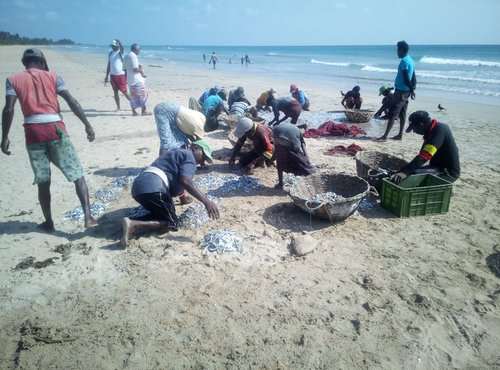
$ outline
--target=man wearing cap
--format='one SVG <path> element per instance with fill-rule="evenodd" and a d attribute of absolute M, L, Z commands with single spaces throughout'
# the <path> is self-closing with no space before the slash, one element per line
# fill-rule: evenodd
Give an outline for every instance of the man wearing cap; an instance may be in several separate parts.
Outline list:
<path fill-rule="evenodd" d="M 8 136 L 14 117 L 15 102 L 19 100 L 24 118 L 24 130 L 28 154 L 35 177 L 34 182 L 38 187 L 38 198 L 45 221 L 37 227 L 46 232 L 55 232 L 51 211 L 51 195 L 50 191 L 51 179 L 50 162 L 57 166 L 68 180 L 75 184 L 75 189 L 84 213 L 85 227 L 91 227 L 97 223 L 90 211 L 88 190 L 83 169 L 60 114 L 60 109 L 57 94 L 65 100 L 72 111 L 84 124 L 87 138 L 91 143 L 95 138 L 95 134 L 79 103 L 68 91 L 61 77 L 54 72 L 50 72 L 45 58 L 41 50 L 36 48 L 30 48 L 25 51 L 22 58 L 22 62 L 26 70 L 9 77 L 6 82 L 6 103 L 2 113 L 2 134 L 1 149 L 4 154 L 10 155 L 9 147 L 10 143 Z"/>
<path fill-rule="evenodd" d="M 126 75 L 123 66 L 124 48 L 120 41 L 114 38 L 110 44 L 111 50 L 108 55 L 108 62 L 106 71 L 105 82 L 106 85 L 108 81 L 108 76 L 110 76 L 111 87 L 112 87 L 114 94 L 114 99 L 117 107 L 116 111 L 120 111 L 120 101 L 118 91 L 122 92 L 126 99 L 130 100 L 127 90 L 127 86 Z"/>
<path fill-rule="evenodd" d="M 391 107 L 394 103 L 394 94 L 390 91 L 394 89 L 387 84 L 383 84 L 379 89 L 379 96 L 383 95 L 384 97 L 382 100 L 382 105 L 380 109 L 374 114 L 374 117 L 380 117 L 383 112 L 384 116 L 380 118 L 382 119 L 386 119 Z M 401 112 L 400 110 L 400 114 L 401 116 Z"/>
<path fill-rule="evenodd" d="M 397 53 L 399 58 L 401 59 L 395 81 L 394 103 L 389 110 L 389 119 L 385 133 L 375 141 L 386 141 L 389 133 L 393 126 L 395 120 L 399 118 L 400 122 L 400 129 L 398 134 L 391 138 L 395 140 L 401 140 L 402 138 L 405 124 L 409 98 L 414 99 L 415 97 L 416 80 L 414 63 L 412 59 L 408 54 L 409 46 L 405 41 L 399 41 L 397 44 Z"/>
<path fill-rule="evenodd" d="M 206 161 L 212 164 L 211 149 L 204 141 L 198 140 L 191 144 L 190 148 L 173 149 L 160 156 L 135 179 L 132 186 L 132 197 L 151 213 L 145 216 L 130 218 L 126 217 L 122 220 L 123 234 L 121 241 L 123 247 L 127 246 L 131 237 L 137 232 L 150 231 L 166 232 L 167 231 L 178 231 L 178 220 L 172 198 L 186 191 L 203 203 L 209 216 L 213 219 L 219 218 L 219 210 L 216 204 L 210 201 L 196 186 L 192 180 L 195 173 L 197 164 L 202 164 Z"/>
<path fill-rule="evenodd" d="M 124 57 L 124 67 L 126 70 L 127 82 L 130 92 L 130 103 L 133 115 L 135 116 L 139 115 L 136 110 L 140 107 L 142 116 L 152 114 L 146 110 L 149 96 L 145 86 L 145 80 L 146 76 L 142 67 L 137 60 L 141 49 L 138 44 L 134 43 L 131 47 L 131 51 Z"/>
<path fill-rule="evenodd" d="M 238 140 L 234 147 L 232 155 L 229 161 L 229 165 L 234 165 L 236 157 L 239 153 L 245 142 L 248 139 L 252 140 L 253 144 L 253 148 L 250 152 L 245 153 L 240 156 L 239 165 L 244 168 L 247 174 L 253 174 L 253 169 L 256 167 L 266 167 L 266 165 L 270 165 L 274 159 L 274 142 L 272 130 L 267 126 L 257 123 L 246 117 L 243 117 L 238 120 L 234 133 Z"/>
<path fill-rule="evenodd" d="M 309 111 L 309 104 L 310 106 L 309 100 L 307 96 L 303 90 L 300 90 L 296 84 L 291 84 L 290 87 L 290 92 L 293 98 L 294 98 L 298 101 L 300 105 L 302 110 Z"/>
<path fill-rule="evenodd" d="M 408 133 L 412 131 L 419 135 L 423 135 L 424 141 L 419 154 L 408 164 L 390 178 L 396 183 L 399 183 L 409 175 L 417 173 L 432 173 L 450 182 L 454 182 L 460 177 L 460 170 L 459 151 L 449 127 L 445 124 L 438 122 L 430 117 L 426 111 L 416 111 L 409 116 L 410 124 L 406 131 Z M 426 162 L 430 162 L 428 166 L 424 166 Z"/>

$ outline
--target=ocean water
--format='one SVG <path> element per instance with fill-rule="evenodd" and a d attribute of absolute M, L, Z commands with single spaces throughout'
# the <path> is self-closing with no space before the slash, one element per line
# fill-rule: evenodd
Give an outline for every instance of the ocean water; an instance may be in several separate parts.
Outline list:
<path fill-rule="evenodd" d="M 307 91 L 307 80 L 327 85 L 331 83 L 341 87 L 345 91 L 359 84 L 364 91 L 378 92 L 378 87 L 384 83 L 393 84 L 397 71 L 399 61 L 395 45 L 373 46 L 165 46 L 154 46 L 142 45 L 140 58 L 145 63 L 174 64 L 192 68 L 210 68 L 207 61 L 214 50 L 218 57 L 217 69 L 229 73 L 248 73 L 264 78 L 270 75 L 284 78 L 291 82 L 296 82 Z M 500 105 L 500 45 L 415 45 L 410 47 L 409 54 L 415 62 L 417 77 L 417 96 L 421 93 L 431 97 L 459 99 L 465 101 Z M 108 46 L 76 45 L 60 47 L 71 50 L 107 54 Z M 245 54 L 249 56 L 251 63 L 243 66 L 240 61 Z M 203 64 L 203 54 L 207 56 Z"/>

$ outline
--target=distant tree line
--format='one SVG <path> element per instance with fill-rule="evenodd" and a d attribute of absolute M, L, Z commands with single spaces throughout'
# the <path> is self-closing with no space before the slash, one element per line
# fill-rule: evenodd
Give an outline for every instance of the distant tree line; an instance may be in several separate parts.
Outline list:
<path fill-rule="evenodd" d="M 21 36 L 18 34 L 12 34 L 8 32 L 0 31 L 0 45 L 72 45 L 76 43 L 71 40 L 67 39 L 54 40 L 45 38 L 30 38 Z"/>

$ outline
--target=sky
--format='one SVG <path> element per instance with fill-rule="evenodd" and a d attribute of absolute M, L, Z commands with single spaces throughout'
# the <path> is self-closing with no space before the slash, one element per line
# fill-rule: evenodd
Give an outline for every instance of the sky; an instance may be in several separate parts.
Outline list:
<path fill-rule="evenodd" d="M 348 1 L 326 0 L 116 0 L 0 0 L 0 30 L 28 37 L 44 37 L 56 40 L 66 38 L 82 44 L 106 45 L 114 38 L 122 40 L 125 44 L 138 43 L 144 45 L 371 45 L 391 45 L 402 39 L 414 44 L 500 44 L 500 0 L 354 0 Z"/>

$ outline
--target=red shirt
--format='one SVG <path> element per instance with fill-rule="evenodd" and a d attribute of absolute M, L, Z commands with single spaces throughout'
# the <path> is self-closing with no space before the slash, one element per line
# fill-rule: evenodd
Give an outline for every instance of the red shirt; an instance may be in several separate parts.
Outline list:
<path fill-rule="evenodd" d="M 22 112 L 25 117 L 41 114 L 59 114 L 59 106 L 57 96 L 56 82 L 57 77 L 56 73 L 42 70 L 37 68 L 30 68 L 8 78 L 15 90 L 16 95 L 19 100 Z M 61 138 L 60 131 L 67 135 L 66 127 L 63 122 L 59 120 L 58 122 L 40 123 L 34 124 L 24 123 L 25 135 L 27 144 L 56 140 Z"/>

